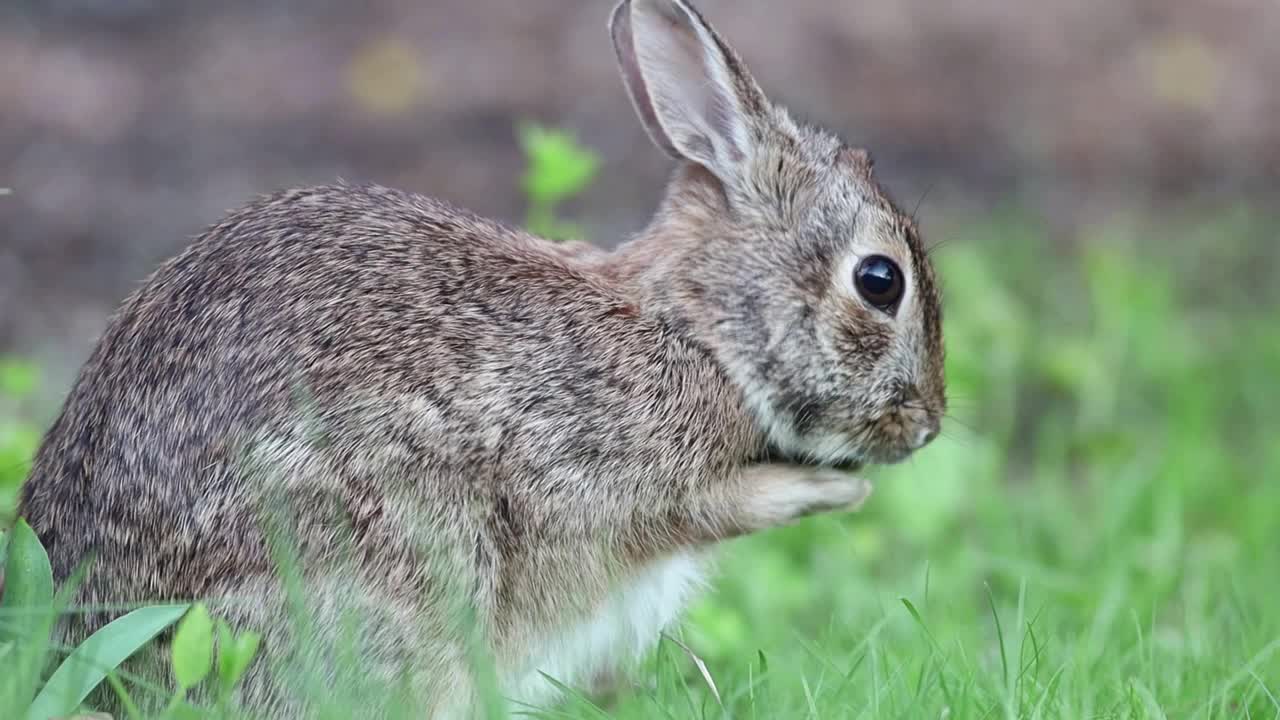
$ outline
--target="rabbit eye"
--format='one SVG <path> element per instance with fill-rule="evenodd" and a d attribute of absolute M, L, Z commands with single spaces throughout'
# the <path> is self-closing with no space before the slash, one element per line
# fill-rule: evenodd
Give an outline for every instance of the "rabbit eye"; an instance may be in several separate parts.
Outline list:
<path fill-rule="evenodd" d="M 880 255 L 872 255 L 863 259 L 858 265 L 854 273 L 856 287 L 864 299 L 875 307 L 891 313 L 903 295 L 903 282 L 901 270 L 891 259 Z"/>

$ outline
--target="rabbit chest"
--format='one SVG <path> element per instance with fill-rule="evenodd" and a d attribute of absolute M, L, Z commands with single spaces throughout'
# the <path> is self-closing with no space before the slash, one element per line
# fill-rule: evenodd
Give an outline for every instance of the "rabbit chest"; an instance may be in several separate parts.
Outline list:
<path fill-rule="evenodd" d="M 672 625 L 702 586 L 706 571 L 706 559 L 691 551 L 676 554 L 648 566 L 614 588 L 591 615 L 566 624 L 543 637 L 533 648 L 532 663 L 513 684 L 514 696 L 533 703 L 556 694 L 553 684 L 546 681 L 542 673 L 563 682 L 581 687 L 587 686 L 600 676 L 609 674 L 619 665 L 638 658 L 655 645 L 662 630 Z"/>

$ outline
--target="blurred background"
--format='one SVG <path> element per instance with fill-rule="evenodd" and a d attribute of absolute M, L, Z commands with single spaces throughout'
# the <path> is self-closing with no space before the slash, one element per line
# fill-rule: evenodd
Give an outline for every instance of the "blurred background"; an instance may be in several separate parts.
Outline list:
<path fill-rule="evenodd" d="M 699 0 L 699 7 L 738 49 L 772 98 L 873 152 L 881 178 L 903 206 L 916 210 L 945 284 L 951 413 L 941 439 L 906 465 L 880 471 L 877 495 L 857 518 L 822 517 L 733 546 L 721 581 L 692 615 L 690 638 L 730 697 L 744 703 L 769 658 L 796 678 L 781 682 L 762 717 L 844 717 L 874 701 L 877 717 L 1004 717 L 1274 717 L 1280 709 L 1280 518 L 1280 62 L 1280 4 L 1272 0 L 966 0 Z M 41 433 L 115 306 L 157 266 L 230 208 L 278 187 L 343 180 L 378 182 L 436 196 L 512 223 L 550 224 L 550 204 L 575 233 L 609 247 L 644 226 L 672 165 L 646 138 L 620 85 L 605 27 L 611 3 L 604 0 L 9 0 L 0 5 L 0 352 L 0 476 L 1 521 Z M 533 141 L 519 129 L 530 122 L 565 132 Z"/>
<path fill-rule="evenodd" d="M 606 31 L 607 0 L 375 0 L 358 4 L 333 0 L 7 0 L 0 9 L 0 187 L 12 188 L 0 208 L 0 351 L 35 353 L 62 378 L 84 358 L 110 309 L 155 266 L 228 209 L 278 187 L 344 179 L 382 182 L 442 197 L 511 222 L 524 217 L 516 121 L 527 118 L 568 129 L 603 158 L 604 170 L 571 210 L 594 242 L 611 244 L 643 225 L 671 165 L 650 146 L 621 88 Z M 929 0 L 794 1 L 704 0 L 700 5 L 740 50 L 773 99 L 873 150 L 881 175 L 903 204 L 920 206 L 930 237 L 941 242 L 949 228 L 929 221 L 944 210 L 1015 199 L 1067 236 L 1083 221 L 1119 206 L 1179 207 L 1194 195 L 1215 203 L 1274 203 L 1280 166 L 1280 6 L 1267 0 L 1040 0 L 1030 3 L 982 0 L 940 5 Z"/>

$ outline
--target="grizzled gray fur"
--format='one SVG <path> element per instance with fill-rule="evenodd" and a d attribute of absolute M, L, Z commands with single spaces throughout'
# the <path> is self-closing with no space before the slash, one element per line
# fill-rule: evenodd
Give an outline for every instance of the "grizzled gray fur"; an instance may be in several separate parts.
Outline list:
<path fill-rule="evenodd" d="M 874 180 L 869 156 L 819 129 L 800 125 L 766 98 L 735 53 L 686 0 L 622 0 L 609 23 L 625 85 L 650 136 L 680 164 L 650 227 L 611 253 L 583 245 L 557 245 L 428 198 L 382 187 L 338 185 L 278 192 L 235 211 L 154 273 L 114 316 L 39 451 L 19 508 L 48 548 L 59 580 L 89 564 L 78 600 L 89 605 L 206 597 L 221 616 L 265 633 L 264 659 L 254 666 L 239 699 L 266 718 L 304 715 L 307 699 L 285 680 L 290 664 L 328 660 L 290 628 L 287 594 L 277 569 L 284 545 L 292 552 L 316 639 L 335 638 L 346 610 L 362 619 L 355 645 L 369 660 L 363 671 L 406 680 L 407 694 L 425 716 L 466 716 L 476 700 L 467 637 L 475 636 L 496 667 L 499 690 L 522 702 L 551 703 L 558 693 L 539 671 L 590 688 L 651 646 L 699 588 L 715 542 L 863 502 L 871 487 L 852 473 L 865 462 L 898 462 L 936 436 L 944 405 L 940 306 L 933 273 L 913 222 L 890 202 Z M 80 636 L 111 618 L 104 611 L 67 624 L 65 633 Z M 866 260 L 879 257 L 881 277 L 860 280 Z"/>

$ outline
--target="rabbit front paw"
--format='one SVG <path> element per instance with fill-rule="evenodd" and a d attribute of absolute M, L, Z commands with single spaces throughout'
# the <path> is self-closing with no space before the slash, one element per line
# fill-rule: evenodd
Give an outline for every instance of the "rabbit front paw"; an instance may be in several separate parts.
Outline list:
<path fill-rule="evenodd" d="M 872 486 L 866 479 L 833 469 L 780 464 L 763 464 L 749 467 L 744 471 L 737 506 L 740 515 L 737 524 L 749 532 L 785 524 L 816 513 L 836 511 L 851 511 L 860 508 L 872 492 Z"/>

